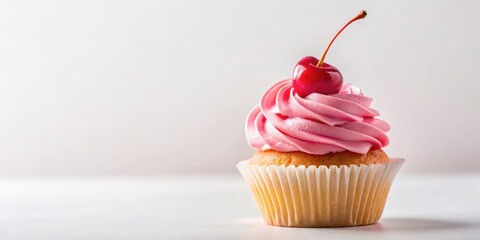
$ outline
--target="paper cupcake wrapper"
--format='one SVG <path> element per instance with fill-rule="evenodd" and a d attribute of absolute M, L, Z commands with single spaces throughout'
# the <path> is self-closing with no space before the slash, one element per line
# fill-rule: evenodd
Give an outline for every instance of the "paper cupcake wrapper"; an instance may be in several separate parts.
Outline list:
<path fill-rule="evenodd" d="M 333 227 L 366 225 L 378 222 L 382 214 L 390 187 L 395 176 L 404 161 L 397 158 L 388 163 L 383 164 L 331 166 L 287 166 L 283 165 L 277 166 L 250 165 L 248 160 L 242 161 L 236 166 L 248 183 L 258 205 L 260 211 L 266 223 L 271 225 L 297 227 Z"/>

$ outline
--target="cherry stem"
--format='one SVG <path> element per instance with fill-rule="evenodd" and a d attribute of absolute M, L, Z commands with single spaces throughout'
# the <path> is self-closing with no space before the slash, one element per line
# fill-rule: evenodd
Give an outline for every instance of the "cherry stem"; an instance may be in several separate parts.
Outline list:
<path fill-rule="evenodd" d="M 329 50 L 332 44 L 340 33 L 349 25 L 357 20 L 365 18 L 367 16 L 367 12 L 364 10 L 362 10 L 357 16 L 353 18 L 342 27 L 333 38 L 330 42 L 328 46 L 323 54 L 321 58 L 316 66 L 319 67 L 321 67 L 323 63 L 327 53 Z"/>

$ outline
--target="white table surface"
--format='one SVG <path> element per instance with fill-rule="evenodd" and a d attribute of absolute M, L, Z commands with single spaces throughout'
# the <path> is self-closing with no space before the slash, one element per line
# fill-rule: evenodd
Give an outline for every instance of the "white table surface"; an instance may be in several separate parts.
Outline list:
<path fill-rule="evenodd" d="M 229 176 L 137 178 L 80 178 L 0 179 L 0 240 L 59 239 L 65 240 L 72 239 L 235 239 L 418 239 L 480 239 L 480 174 L 440 176 L 398 176 L 391 190 L 387 205 L 380 223 L 364 227 L 318 229 L 273 227 L 265 225 L 262 220 L 247 186 L 239 174 Z"/>

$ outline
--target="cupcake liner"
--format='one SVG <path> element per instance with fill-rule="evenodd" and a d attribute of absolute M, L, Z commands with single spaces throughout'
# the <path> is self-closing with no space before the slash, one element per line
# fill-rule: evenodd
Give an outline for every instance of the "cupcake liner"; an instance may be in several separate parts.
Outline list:
<path fill-rule="evenodd" d="M 329 166 L 288 166 L 282 165 L 278 166 L 250 165 L 248 160 L 242 161 L 236 166 L 248 183 L 258 205 L 260 211 L 266 223 L 271 225 L 297 227 L 333 227 L 366 225 L 376 223 L 381 217 L 390 187 L 395 176 L 404 161 L 403 159 L 396 158 L 384 164 Z"/>

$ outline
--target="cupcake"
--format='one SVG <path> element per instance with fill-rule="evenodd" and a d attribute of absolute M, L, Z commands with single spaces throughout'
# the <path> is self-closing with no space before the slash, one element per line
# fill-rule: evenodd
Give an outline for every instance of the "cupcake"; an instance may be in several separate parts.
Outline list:
<path fill-rule="evenodd" d="M 366 16 L 366 12 L 362 11 L 345 25 L 332 40 L 320 60 L 313 57 L 305 57 L 296 65 L 292 79 L 283 80 L 270 87 L 262 97 L 259 105 L 254 107 L 248 116 L 246 126 L 246 134 L 249 145 L 258 151 L 249 159 L 241 162 L 236 166 L 249 185 L 265 222 L 270 225 L 296 227 L 340 227 L 366 225 L 378 222 L 382 214 L 392 182 L 404 159 L 391 158 L 381 149 L 390 143 L 386 133 L 391 127 L 379 117 L 379 113 L 370 107 L 372 99 L 364 95 L 359 88 L 349 84 L 343 84 L 342 74 L 333 66 L 323 61 L 330 46 L 341 31 L 351 23 Z"/>

